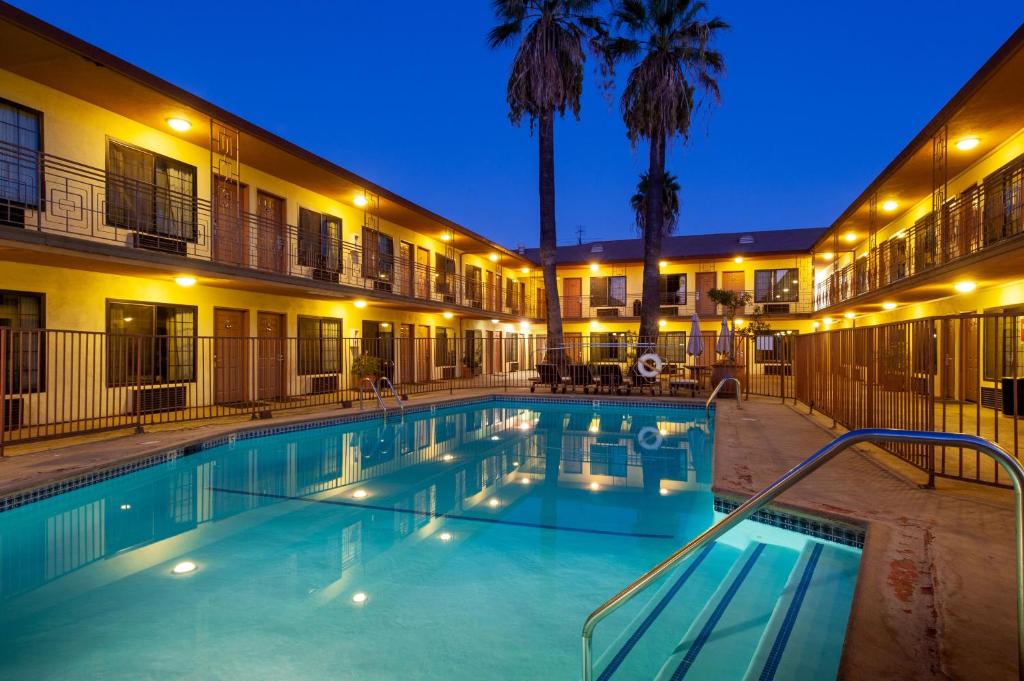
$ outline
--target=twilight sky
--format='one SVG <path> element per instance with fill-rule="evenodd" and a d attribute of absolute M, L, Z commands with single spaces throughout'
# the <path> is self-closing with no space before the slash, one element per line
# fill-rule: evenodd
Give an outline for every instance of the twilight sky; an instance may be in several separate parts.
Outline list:
<path fill-rule="evenodd" d="M 12 0 L 19 7 L 507 246 L 537 242 L 536 143 L 527 126 L 510 126 L 504 91 L 512 50 L 489 51 L 484 37 L 494 21 L 489 0 L 414 1 L 221 0 L 213 5 L 107 0 Z M 729 69 L 722 83 L 723 102 L 695 126 L 689 145 L 671 148 L 668 166 L 682 182 L 681 234 L 828 225 L 1024 20 L 1024 4 L 1017 0 L 944 0 L 829 2 L 710 0 L 711 9 L 734 27 L 719 44 Z M 646 163 L 645 149 L 630 149 L 616 99 L 610 103 L 600 93 L 590 64 L 580 123 L 568 117 L 556 124 L 557 216 L 560 242 L 573 243 L 580 225 L 586 240 L 628 237 L 634 234 L 628 200 Z"/>

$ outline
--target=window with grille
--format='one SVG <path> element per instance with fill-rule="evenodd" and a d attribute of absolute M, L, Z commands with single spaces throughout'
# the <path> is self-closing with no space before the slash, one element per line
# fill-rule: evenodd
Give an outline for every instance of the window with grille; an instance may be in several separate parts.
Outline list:
<path fill-rule="evenodd" d="M 11 291 L 0 291 L 0 331 L 7 331 L 7 337 L 5 370 L 0 378 L 4 393 L 45 392 L 46 360 L 44 322 L 43 315 L 44 307 L 43 294 Z"/>
<path fill-rule="evenodd" d="M 314 375 L 340 372 L 342 367 L 342 319 L 298 316 L 298 375 Z"/>
<path fill-rule="evenodd" d="M 685 305 L 687 300 L 687 285 L 686 274 L 659 275 L 659 303 L 662 305 Z"/>
<path fill-rule="evenodd" d="M 621 307 L 626 305 L 626 276 L 613 276 L 611 277 L 590 277 L 591 307 Z"/>
<path fill-rule="evenodd" d="M 333 216 L 299 207 L 298 253 L 298 263 L 302 266 L 330 272 L 341 272 L 343 267 L 342 258 L 342 219 Z"/>
<path fill-rule="evenodd" d="M 0 223 L 23 225 L 23 208 L 39 206 L 40 197 L 40 159 L 42 130 L 41 113 L 5 100 L 0 99 Z"/>
<path fill-rule="evenodd" d="M 108 386 L 146 385 L 191 382 L 195 380 L 196 340 L 196 307 L 152 303 L 116 301 L 107 303 L 107 329 L 109 336 L 107 349 Z"/>
<path fill-rule="evenodd" d="M 755 270 L 755 303 L 786 302 L 797 302 L 799 298 L 799 271 L 795 268 L 783 269 Z"/>
<path fill-rule="evenodd" d="M 188 241 L 195 241 L 197 236 L 197 213 L 196 192 L 197 172 L 195 167 L 155 153 L 108 139 L 106 163 L 106 220 L 110 225 Z"/>

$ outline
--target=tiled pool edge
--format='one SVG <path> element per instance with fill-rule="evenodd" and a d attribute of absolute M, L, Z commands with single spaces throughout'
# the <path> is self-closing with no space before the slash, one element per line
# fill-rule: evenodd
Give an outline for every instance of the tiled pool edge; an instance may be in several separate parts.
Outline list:
<path fill-rule="evenodd" d="M 770 504 L 756 513 L 748 520 L 813 537 L 817 539 L 863 550 L 866 533 L 866 529 L 858 525 L 825 518 L 810 513 L 806 514 L 789 510 L 784 510 Z M 725 514 L 732 513 L 744 501 L 714 493 L 714 511 Z"/>
<path fill-rule="evenodd" d="M 243 425 L 231 432 L 213 435 L 194 442 L 169 448 L 163 451 L 143 454 L 133 459 L 9 493 L 0 497 L 0 513 L 42 500 L 194 454 L 215 447 L 241 440 L 344 424 L 401 416 L 401 410 L 389 407 L 386 412 L 370 411 L 331 417 L 318 416 L 292 423 L 273 425 Z M 648 406 L 668 407 L 683 410 L 692 410 L 702 406 L 694 402 L 651 398 L 647 400 L 601 398 L 597 396 L 590 398 L 536 395 L 491 394 L 472 397 L 448 399 L 405 407 L 405 414 L 431 412 L 446 408 L 491 402 L 553 403 L 576 404 L 591 406 L 604 405 L 641 407 Z"/>

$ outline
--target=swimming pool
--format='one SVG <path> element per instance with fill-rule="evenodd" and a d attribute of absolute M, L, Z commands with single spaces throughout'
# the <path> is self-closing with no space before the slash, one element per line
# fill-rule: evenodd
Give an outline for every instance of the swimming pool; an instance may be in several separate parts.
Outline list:
<path fill-rule="evenodd" d="M 415 413 L 385 422 L 377 418 L 236 440 L 0 513 L 0 677 L 5 679 L 276 678 L 299 679 L 578 679 L 580 625 L 591 610 L 716 520 L 711 484 L 711 429 L 701 409 L 669 406 L 494 400 Z M 594 639 L 601 679 L 829 678 L 836 675 L 860 551 L 749 521 L 605 621 Z"/>

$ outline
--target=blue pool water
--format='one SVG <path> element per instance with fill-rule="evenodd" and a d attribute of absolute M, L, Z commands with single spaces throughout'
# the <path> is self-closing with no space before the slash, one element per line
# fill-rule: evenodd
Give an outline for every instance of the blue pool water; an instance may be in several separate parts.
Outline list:
<path fill-rule="evenodd" d="M 0 515 L 0 679 L 578 679 L 580 627 L 588 612 L 716 520 L 710 488 L 712 431 L 701 410 L 667 406 L 644 408 L 497 401 L 414 414 L 387 422 L 372 420 L 241 440 L 11 510 Z M 860 552 L 756 523 L 745 523 L 710 549 L 684 564 L 600 626 L 595 641 L 598 674 L 605 679 L 835 678 Z"/>

